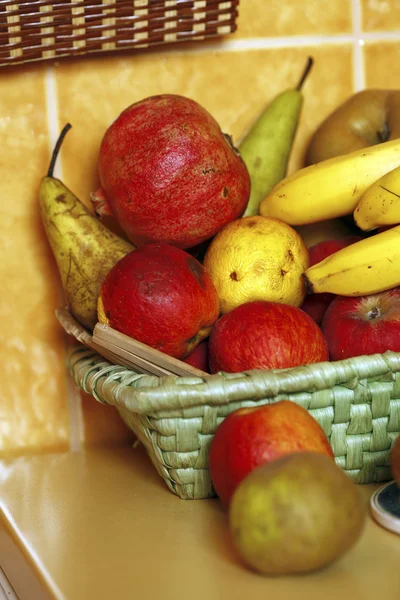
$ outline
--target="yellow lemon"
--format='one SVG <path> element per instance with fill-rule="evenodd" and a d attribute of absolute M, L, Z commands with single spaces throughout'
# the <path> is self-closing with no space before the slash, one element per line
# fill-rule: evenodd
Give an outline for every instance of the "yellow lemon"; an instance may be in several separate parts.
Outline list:
<path fill-rule="evenodd" d="M 303 303 L 306 293 L 305 281 L 302 276 L 309 264 L 308 250 L 300 235 L 289 225 L 275 218 L 259 216 L 249 216 L 233 221 L 220 230 L 208 247 L 204 260 L 204 264 L 212 279 L 220 299 L 221 312 L 226 313 L 245 302 L 264 300 L 299 306 Z"/>

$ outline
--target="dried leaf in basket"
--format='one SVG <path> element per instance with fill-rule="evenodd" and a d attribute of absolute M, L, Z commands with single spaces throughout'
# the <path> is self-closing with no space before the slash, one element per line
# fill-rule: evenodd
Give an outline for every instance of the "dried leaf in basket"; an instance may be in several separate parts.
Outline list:
<path fill-rule="evenodd" d="M 60 308 L 56 312 L 56 316 L 66 332 L 74 337 L 80 342 L 93 349 L 112 362 L 135 369 L 139 368 L 141 372 L 160 376 L 164 375 L 195 376 L 199 377 L 208 376 L 205 372 L 150 347 L 119 332 L 106 325 L 97 323 L 91 335 L 66 309 Z"/>

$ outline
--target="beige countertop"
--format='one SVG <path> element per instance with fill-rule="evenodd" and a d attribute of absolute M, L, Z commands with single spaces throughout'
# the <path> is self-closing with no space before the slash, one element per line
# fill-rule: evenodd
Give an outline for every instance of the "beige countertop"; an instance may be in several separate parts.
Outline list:
<path fill-rule="evenodd" d="M 315 574 L 293 578 L 267 578 L 251 572 L 242 565 L 231 545 L 226 516 L 218 500 L 181 500 L 168 490 L 141 448 L 94 448 L 78 453 L 47 454 L 0 461 L 1 503 L 3 518 L 3 534 L 0 539 L 0 563 L 21 600 L 40 600 L 45 597 L 28 585 L 31 593 L 24 591 L 22 581 L 27 565 L 31 565 L 31 570 L 57 600 L 121 600 L 189 597 L 193 600 L 218 600 L 239 597 L 285 599 L 294 595 L 299 600 L 375 599 L 379 597 L 400 598 L 400 537 L 383 529 L 370 519 L 360 542 L 348 555 L 329 568 Z M 377 486 L 368 485 L 361 488 L 367 499 Z"/>

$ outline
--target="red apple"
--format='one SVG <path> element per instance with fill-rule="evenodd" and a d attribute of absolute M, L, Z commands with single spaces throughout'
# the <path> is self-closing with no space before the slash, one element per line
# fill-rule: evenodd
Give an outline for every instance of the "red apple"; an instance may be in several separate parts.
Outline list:
<path fill-rule="evenodd" d="M 302 452 L 315 452 L 325 454 L 333 458 L 333 451 L 323 429 L 307 410 L 291 401 L 283 400 L 278 402 L 257 407 L 241 408 L 228 415 L 217 428 L 211 443 L 209 455 L 210 476 L 217 494 L 224 505 L 228 506 L 233 493 L 241 481 L 254 469 L 259 465 L 271 462 L 287 454 Z"/>
<path fill-rule="evenodd" d="M 393 445 L 391 455 L 391 469 L 393 477 L 400 489 L 400 434 L 396 439 Z"/>
<path fill-rule="evenodd" d="M 358 235 L 353 235 L 338 239 L 324 240 L 314 245 L 309 248 L 310 266 L 316 264 L 337 251 L 354 243 L 364 238 Z"/>
<path fill-rule="evenodd" d="M 208 355 L 208 339 L 205 339 L 198 344 L 190 354 L 183 359 L 183 363 L 184 362 L 205 372 L 209 374 Z"/>
<path fill-rule="evenodd" d="M 176 358 L 183 358 L 191 352 L 200 341 L 208 336 L 212 326 L 219 316 L 219 302 L 216 290 L 204 266 L 186 252 L 173 246 L 155 243 L 146 245 L 128 254 L 116 263 L 108 273 L 101 287 L 98 306 L 98 317 L 100 321 L 125 334 Z"/>
<path fill-rule="evenodd" d="M 362 239 L 362 236 L 357 236 L 349 236 L 339 239 L 325 240 L 318 243 L 309 248 L 310 266 L 316 264 L 337 251 Z M 320 325 L 322 321 L 324 313 L 335 295 L 330 293 L 321 293 L 319 294 L 313 294 L 306 297 L 301 308 L 311 316 L 318 325 Z"/>
<path fill-rule="evenodd" d="M 335 296 L 334 294 L 328 293 L 320 293 L 318 294 L 313 294 L 306 297 L 301 307 L 319 326 L 322 322 L 323 318 L 327 308 Z"/>
<path fill-rule="evenodd" d="M 220 318 L 212 329 L 209 344 L 209 359 L 211 374 L 219 371 L 238 372 L 253 369 L 270 369 L 291 367 L 328 360 L 327 346 L 321 331 L 312 318 L 299 308 L 285 304 L 263 301 L 256 301 L 242 304 Z"/>
<path fill-rule="evenodd" d="M 102 212 L 111 211 L 130 240 L 139 245 L 151 241 L 165 242 L 183 248 L 193 247 L 215 235 L 224 225 L 240 216 L 246 208 L 250 192 L 250 177 L 246 166 L 240 155 L 210 113 L 192 99 L 175 94 L 164 94 L 143 99 L 124 110 L 107 130 L 101 143 L 98 164 L 101 188 L 92 198 L 95 206 L 103 196 Z"/>
<path fill-rule="evenodd" d="M 400 287 L 377 294 L 360 297 L 345 297 L 337 296 L 329 306 L 325 314 L 321 327 L 328 345 L 331 360 L 338 360 L 361 355 L 369 355 L 377 353 L 383 353 L 388 350 L 400 352 Z"/>

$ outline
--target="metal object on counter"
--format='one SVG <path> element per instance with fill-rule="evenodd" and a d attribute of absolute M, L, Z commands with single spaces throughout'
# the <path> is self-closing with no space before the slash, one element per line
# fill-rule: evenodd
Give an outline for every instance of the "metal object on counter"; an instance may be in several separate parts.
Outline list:
<path fill-rule="evenodd" d="M 395 533 L 400 534 L 400 490 L 395 481 L 391 481 L 375 491 L 370 500 L 371 510 L 374 519 L 383 527 Z"/>

